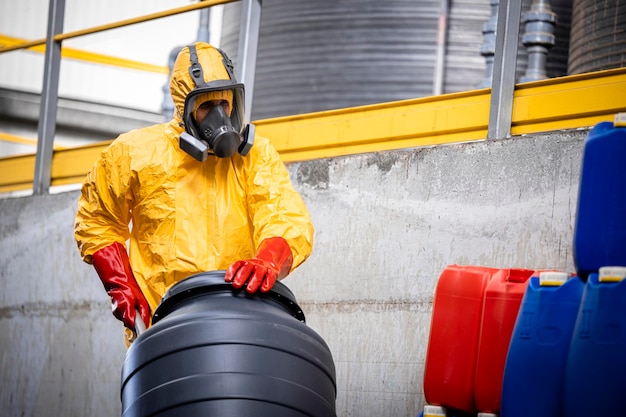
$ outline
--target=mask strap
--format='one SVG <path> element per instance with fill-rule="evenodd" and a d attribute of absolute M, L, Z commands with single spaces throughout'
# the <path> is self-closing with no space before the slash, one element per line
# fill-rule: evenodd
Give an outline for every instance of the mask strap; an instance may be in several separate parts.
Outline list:
<path fill-rule="evenodd" d="M 204 77 L 202 68 L 199 62 L 195 44 L 193 44 L 188 46 L 190 54 L 190 60 L 191 64 L 189 68 L 189 73 L 195 83 L 196 87 L 199 87 L 205 85 Z"/>
<path fill-rule="evenodd" d="M 218 48 L 215 48 L 219 51 L 223 58 L 223 61 L 225 68 L 227 71 L 231 80 L 236 82 L 236 80 L 234 74 L 234 66 L 231 60 L 224 51 Z"/>

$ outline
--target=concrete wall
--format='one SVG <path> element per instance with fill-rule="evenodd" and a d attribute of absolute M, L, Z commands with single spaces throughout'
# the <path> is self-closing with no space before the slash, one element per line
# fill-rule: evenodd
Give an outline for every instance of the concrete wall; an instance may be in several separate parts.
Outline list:
<path fill-rule="evenodd" d="M 289 164 L 292 179 L 306 201 L 317 229 L 313 256 L 284 281 L 296 295 L 307 316 L 307 323 L 328 342 L 334 357 L 338 378 L 337 417 L 415 417 L 423 408 L 422 382 L 433 294 L 439 273 L 450 264 L 573 270 L 571 244 L 576 205 L 581 153 L 586 131 L 578 130 L 509 139 L 341 157 Z M 81 416 L 108 417 L 120 414 L 119 383 L 125 352 L 120 325 L 110 314 L 109 302 L 93 269 L 81 262 L 71 234 L 78 191 L 54 195 L 0 200 L 0 408 L 7 417 Z"/>

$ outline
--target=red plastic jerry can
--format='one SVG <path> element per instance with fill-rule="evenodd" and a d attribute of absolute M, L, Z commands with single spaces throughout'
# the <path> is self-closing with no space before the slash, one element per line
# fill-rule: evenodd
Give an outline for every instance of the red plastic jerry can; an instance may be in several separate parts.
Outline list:
<path fill-rule="evenodd" d="M 475 412 L 474 395 L 474 384 L 481 320 L 482 316 L 484 292 L 489 282 L 498 269 L 487 267 L 448 265 L 440 276 L 435 290 L 429 339 L 427 348 L 424 378 L 424 395 L 427 403 L 468 412 Z"/>
<path fill-rule="evenodd" d="M 531 276 L 536 275 L 535 271 L 526 269 L 501 269 L 492 278 L 486 288 L 484 295 L 482 320 L 480 330 L 474 389 L 475 408 L 480 412 L 499 413 L 505 364 L 510 341 L 523 297 Z"/>

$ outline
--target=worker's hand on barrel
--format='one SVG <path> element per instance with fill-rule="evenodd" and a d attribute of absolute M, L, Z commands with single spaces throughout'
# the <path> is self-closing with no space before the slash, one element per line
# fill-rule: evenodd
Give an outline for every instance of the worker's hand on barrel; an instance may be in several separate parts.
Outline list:
<path fill-rule="evenodd" d="M 273 237 L 262 241 L 254 258 L 246 260 L 240 260 L 233 263 L 228 269 L 225 276 L 225 282 L 231 282 L 235 288 L 241 288 L 245 286 L 247 293 L 254 293 L 259 289 L 263 292 L 268 292 L 272 288 L 276 281 L 281 279 L 289 274 L 293 261 L 293 256 L 290 248 L 286 240 L 281 237 Z"/>
<path fill-rule="evenodd" d="M 149 305 L 137 284 L 131 269 L 128 257 L 126 250 L 122 244 L 116 242 L 99 250 L 92 255 L 92 262 L 107 292 L 111 298 L 112 304 L 112 311 L 115 317 L 123 322 L 126 327 L 135 331 L 136 310 L 138 311 L 141 318 L 146 325 L 150 323 L 150 310 Z"/>

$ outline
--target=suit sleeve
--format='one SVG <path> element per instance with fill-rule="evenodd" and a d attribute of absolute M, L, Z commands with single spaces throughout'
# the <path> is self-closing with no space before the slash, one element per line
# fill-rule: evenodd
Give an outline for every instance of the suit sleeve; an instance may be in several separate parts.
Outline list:
<path fill-rule="evenodd" d="M 124 245 L 129 237 L 129 224 L 131 216 L 130 204 L 131 200 L 131 194 L 129 184 L 131 180 L 127 153 L 120 152 L 114 143 L 102 153 L 101 157 L 94 165 L 83 182 L 79 198 L 74 230 L 75 238 L 82 258 L 86 263 L 91 263 L 93 253 L 116 242 Z"/>
<path fill-rule="evenodd" d="M 278 153 L 268 140 L 256 142 L 250 153 L 251 158 L 247 182 L 247 200 L 249 211 L 253 219 L 254 231 L 254 241 L 257 249 L 263 240 L 277 236 L 282 237 L 288 242 L 294 258 L 291 271 L 306 260 L 311 253 L 313 244 L 314 230 L 311 219 L 302 197 L 294 188 L 287 170 Z"/>

